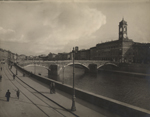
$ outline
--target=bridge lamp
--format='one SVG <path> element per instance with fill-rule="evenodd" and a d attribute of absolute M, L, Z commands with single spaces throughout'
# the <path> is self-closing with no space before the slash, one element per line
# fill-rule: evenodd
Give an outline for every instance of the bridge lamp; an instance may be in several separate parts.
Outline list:
<path fill-rule="evenodd" d="M 16 58 L 15 56 L 16 62 L 17 65 L 17 52 L 16 54 Z"/>
<path fill-rule="evenodd" d="M 71 111 L 76 111 L 75 100 L 75 94 L 74 81 L 74 57 L 75 51 L 73 46 L 73 52 L 72 50 L 73 56 L 73 91 L 72 100 L 72 104 Z"/>
<path fill-rule="evenodd" d="M 34 59 L 34 74 L 36 74 L 36 68 L 35 61 L 35 57 Z"/>
<path fill-rule="evenodd" d="M 64 84 L 64 72 L 65 66 L 63 66 L 63 80 L 62 84 Z"/>
<path fill-rule="evenodd" d="M 16 55 L 16 65 L 17 63 L 17 53 Z M 18 75 L 17 71 L 17 67 L 16 70 L 16 75 Z"/>

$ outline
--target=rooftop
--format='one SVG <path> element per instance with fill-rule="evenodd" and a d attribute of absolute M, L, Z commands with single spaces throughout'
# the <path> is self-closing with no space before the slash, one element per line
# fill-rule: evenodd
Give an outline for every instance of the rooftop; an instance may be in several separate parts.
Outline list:
<path fill-rule="evenodd" d="M 124 19 L 124 17 L 120 23 L 119 21 L 119 25 L 127 25 L 127 23 Z"/>

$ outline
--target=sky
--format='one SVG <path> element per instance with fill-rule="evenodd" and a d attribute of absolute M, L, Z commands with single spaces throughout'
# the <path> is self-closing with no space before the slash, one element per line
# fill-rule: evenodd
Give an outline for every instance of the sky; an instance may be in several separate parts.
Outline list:
<path fill-rule="evenodd" d="M 107 0 L 103 1 L 99 0 L 57 0 L 53 1 L 45 0 L 43 1 L 0 1 L 0 47 L 6 50 L 10 50 L 11 52 L 19 54 L 32 55 L 38 55 L 51 53 L 55 53 L 68 52 L 72 51 L 73 47 L 78 46 L 79 50 L 84 49 L 88 49 L 92 47 L 96 46 L 96 44 L 114 40 L 118 40 L 118 26 L 123 17 L 128 24 L 128 38 L 133 40 L 135 42 L 146 43 L 150 43 L 150 6 L 150 0 L 130 0 L 126 1 L 122 0 Z"/>

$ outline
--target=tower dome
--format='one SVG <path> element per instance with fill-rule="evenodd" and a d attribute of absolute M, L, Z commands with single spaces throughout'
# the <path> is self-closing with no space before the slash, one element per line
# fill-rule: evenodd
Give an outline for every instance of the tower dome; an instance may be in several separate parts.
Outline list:
<path fill-rule="evenodd" d="M 119 25 L 127 25 L 127 23 L 124 19 L 124 17 L 120 23 L 119 21 Z"/>

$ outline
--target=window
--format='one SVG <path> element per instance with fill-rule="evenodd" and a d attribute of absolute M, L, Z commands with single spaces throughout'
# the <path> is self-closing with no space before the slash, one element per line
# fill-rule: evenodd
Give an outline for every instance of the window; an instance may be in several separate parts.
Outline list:
<path fill-rule="evenodd" d="M 122 28 L 120 28 L 120 32 L 122 32 Z"/>
<path fill-rule="evenodd" d="M 124 31 L 126 31 L 126 27 L 124 27 Z"/>

